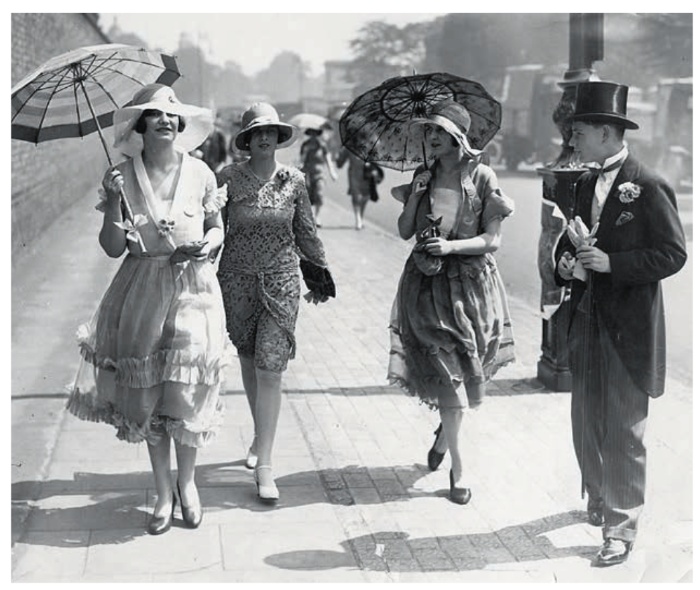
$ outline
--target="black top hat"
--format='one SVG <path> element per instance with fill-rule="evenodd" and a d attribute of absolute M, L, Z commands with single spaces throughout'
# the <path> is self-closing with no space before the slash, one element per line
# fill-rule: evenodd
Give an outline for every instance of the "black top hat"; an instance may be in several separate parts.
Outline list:
<path fill-rule="evenodd" d="M 571 121 L 600 122 L 617 124 L 629 129 L 639 129 L 638 124 L 627 118 L 627 104 L 628 86 L 622 85 L 610 82 L 595 81 L 593 82 L 581 82 L 577 88 L 574 112 L 571 117 Z"/>

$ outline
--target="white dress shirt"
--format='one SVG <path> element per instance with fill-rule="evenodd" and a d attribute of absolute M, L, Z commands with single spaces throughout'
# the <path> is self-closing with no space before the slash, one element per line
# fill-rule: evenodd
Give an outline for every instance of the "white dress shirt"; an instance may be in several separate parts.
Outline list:
<path fill-rule="evenodd" d="M 610 190 L 621 168 L 618 166 L 612 170 L 600 173 L 597 179 L 595 189 L 595 198 L 592 203 L 591 220 L 591 227 L 597 222 Z M 605 160 L 601 168 L 604 169 L 619 162 L 623 164 L 628 155 L 628 149 L 626 144 L 618 153 Z"/>

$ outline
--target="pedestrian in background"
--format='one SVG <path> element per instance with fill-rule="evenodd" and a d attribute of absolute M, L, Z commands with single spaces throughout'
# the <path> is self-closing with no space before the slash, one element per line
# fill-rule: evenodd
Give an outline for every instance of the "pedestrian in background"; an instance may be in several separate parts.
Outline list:
<path fill-rule="evenodd" d="M 364 226 L 364 213 L 368 200 L 378 201 L 377 185 L 382 182 L 385 173 L 377 164 L 370 162 L 365 162 L 343 146 L 339 152 L 335 163 L 340 170 L 348 162 L 348 193 L 351 197 L 355 220 L 355 228 L 360 231 Z"/>
<path fill-rule="evenodd" d="M 500 367 L 514 360 L 514 344 L 505 290 L 493 254 L 501 244 L 501 221 L 513 213 L 513 202 L 499 188 L 495 172 L 479 162 L 479 152 L 471 148 L 467 136 L 471 119 L 468 110 L 457 102 L 449 100 L 436 104 L 428 117 L 414 120 L 412 124 L 424 125 L 425 145 L 436 159 L 431 166 L 421 165 L 415 172 L 412 183 L 394 188 L 391 193 L 405 204 L 397 224 L 402 239 L 416 238 L 416 244 L 404 267 L 391 315 L 391 350 L 388 378 L 432 408 L 438 408 L 441 421 L 428 456 L 429 469 L 436 470 L 449 449 L 451 460 L 449 499 L 455 503 L 466 504 L 471 499 L 471 490 L 463 485 L 464 469 L 460 438 L 463 415 L 467 406 L 477 407 L 481 404 L 486 383 Z"/>
<path fill-rule="evenodd" d="M 222 288 L 229 336 L 238 351 L 244 387 L 253 418 L 255 435 L 246 460 L 246 466 L 254 469 L 259 499 L 272 503 L 280 497 L 272 472 L 272 454 L 281 401 L 281 379 L 289 361 L 295 354 L 295 328 L 300 302 L 300 258 L 305 280 L 311 291 L 307 299 L 317 304 L 335 295 L 335 287 L 329 272 L 323 246 L 316 232 L 304 176 L 297 168 L 280 164 L 276 159 L 275 150 L 291 145 L 297 138 L 296 127 L 280 122 L 277 111 L 268 103 L 256 103 L 243 114 L 242 127 L 235 139 L 236 146 L 250 154 L 249 160 L 223 168 L 218 177 L 219 184 L 228 188 L 228 202 L 224 216 L 226 225 L 224 244 L 219 264 L 218 277 Z"/>
<path fill-rule="evenodd" d="M 305 173 L 307 192 L 312 206 L 316 226 L 321 227 L 320 213 L 325 197 L 325 186 L 324 169 L 335 182 L 338 176 L 332 161 L 331 153 L 323 137 L 324 129 L 309 128 L 304 132 L 308 137 L 302 144 L 300 150 L 301 170 Z"/>
<path fill-rule="evenodd" d="M 248 159 L 248 151 L 240 149 L 236 146 L 236 138 L 241 129 L 240 121 L 237 121 L 232 124 L 232 132 L 229 143 L 228 150 L 228 154 L 233 164 L 239 163 Z"/>
<path fill-rule="evenodd" d="M 666 181 L 647 169 L 629 153 L 624 138 L 625 130 L 639 127 L 626 116 L 628 87 L 610 82 L 585 82 L 578 85 L 570 144 L 581 161 L 597 166 L 594 171 L 583 174 L 576 184 L 574 216 L 579 218 L 562 237 L 556 251 L 558 284 L 571 284 L 569 344 L 572 391 L 571 419 L 574 446 L 588 500 L 589 523 L 603 527 L 603 543 L 593 562 L 600 567 L 625 562 L 636 538 L 638 521 L 644 502 L 646 471 L 646 450 L 643 440 L 650 397 L 658 397 L 664 392 L 665 370 L 665 332 L 661 280 L 678 272 L 686 261 L 685 240 L 673 190 Z"/>
<path fill-rule="evenodd" d="M 171 439 L 175 446 L 178 472 L 176 487 L 185 524 L 193 529 L 200 525 L 203 513 L 194 479 L 197 450 L 211 440 L 223 417 L 219 394 L 223 376 L 222 367 L 227 340 L 221 293 L 213 265 L 208 260 L 211 250 L 221 244 L 223 237 L 221 211 L 226 195 L 218 193 L 214 174 L 203 162 L 188 155 L 209 133 L 212 121 L 210 111 L 180 103 L 170 87 L 154 84 L 145 86 L 135 94 L 131 103 L 114 114 L 116 147 L 129 158 L 106 172 L 103 179 L 104 198 L 98 207 L 105 213 L 99 239 L 103 250 L 113 259 L 128 253 L 101 302 L 93 321 L 78 332 L 83 361 L 68 403 L 68 410 L 81 419 L 110 423 L 117 428 L 117 438 L 131 442 L 147 442 L 158 497 L 146 531 L 159 535 L 170 529 L 177 500 L 171 480 Z M 121 189 L 134 213 L 133 221 L 125 220 Z"/>
<path fill-rule="evenodd" d="M 226 162 L 227 156 L 227 152 L 226 139 L 222 131 L 215 126 L 209 135 L 205 140 L 195 151 L 195 155 L 203 160 L 213 172 L 217 172 L 222 165 Z"/>

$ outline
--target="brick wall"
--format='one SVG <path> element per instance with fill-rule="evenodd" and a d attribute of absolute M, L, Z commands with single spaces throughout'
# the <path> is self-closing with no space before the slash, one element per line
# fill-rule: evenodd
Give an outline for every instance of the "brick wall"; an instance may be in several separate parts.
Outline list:
<path fill-rule="evenodd" d="M 12 269 L 21 260 L 23 251 L 40 232 L 55 220 L 74 200 L 84 196 L 88 190 L 97 186 L 108 163 L 97 133 L 82 139 L 76 138 L 55 140 L 36 145 L 18 140 L 11 140 Z M 72 13 L 13 13 L 11 23 L 11 73 L 13 86 L 49 58 L 81 46 L 101 44 L 111 42 L 95 23 L 96 14 Z M 106 133 L 107 142 L 112 143 L 109 129 Z"/>

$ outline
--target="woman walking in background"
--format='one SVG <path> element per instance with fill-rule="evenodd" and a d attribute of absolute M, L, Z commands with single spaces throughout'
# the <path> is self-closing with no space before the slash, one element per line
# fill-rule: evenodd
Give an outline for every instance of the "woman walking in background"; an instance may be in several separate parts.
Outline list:
<path fill-rule="evenodd" d="M 401 237 L 407 240 L 415 236 L 417 243 L 407 261 L 400 279 L 391 317 L 391 350 L 388 378 L 431 407 L 439 410 L 441 423 L 435 433 L 436 439 L 428 454 L 428 468 L 436 471 L 448 450 L 451 458 L 449 499 L 464 505 L 471 499 L 471 491 L 463 485 L 464 468 L 460 443 L 461 424 L 466 406 L 478 407 L 483 400 L 485 384 L 501 366 L 514 360 L 514 345 L 505 291 L 493 255 L 500 245 L 502 220 L 513 212 L 513 202 L 499 190 L 495 172 L 479 162 L 479 153 L 471 148 L 467 138 L 470 122 L 469 112 L 459 103 L 449 100 L 436 105 L 428 118 L 416 119 L 412 123 L 424 126 L 425 143 L 436 159 L 429 168 L 422 166 L 416 170 L 412 183 L 394 188 L 391 193 L 405 204 L 397 224 Z"/>
<path fill-rule="evenodd" d="M 330 151 L 323 138 L 324 129 L 309 128 L 304 132 L 308 137 L 302 144 L 300 150 L 301 168 L 305 175 L 307 192 L 312 206 L 316 226 L 321 228 L 320 212 L 325 196 L 325 187 L 324 168 L 333 180 L 337 180 L 337 174 L 332 161 Z"/>
<path fill-rule="evenodd" d="M 347 149 L 342 147 L 336 159 L 337 168 L 341 168 L 348 162 L 348 193 L 351 197 L 355 220 L 355 228 L 360 231 L 364 226 L 364 213 L 368 200 L 377 202 L 378 198 L 377 185 L 384 179 L 384 173 L 378 165 L 370 162 L 365 162 Z"/>
<path fill-rule="evenodd" d="M 228 203 L 224 215 L 226 227 L 224 244 L 218 274 L 223 294 L 229 336 L 238 351 L 244 387 L 254 421 L 255 434 L 245 465 L 254 470 L 259 499 L 273 503 L 280 497 L 272 472 L 272 451 L 280 409 L 282 376 L 295 352 L 295 330 L 300 298 L 300 254 L 302 273 L 312 293 L 306 298 L 316 304 L 335 295 L 335 287 L 328 271 L 323 246 L 317 235 L 303 174 L 296 168 L 278 163 L 275 154 L 277 149 L 291 145 L 296 140 L 296 127 L 280 122 L 276 110 L 268 103 L 256 103 L 243 114 L 242 127 L 235 139 L 235 146 L 250 153 L 249 160 L 223 168 L 219 175 L 219 183 L 228 188 Z"/>
<path fill-rule="evenodd" d="M 194 479 L 197 449 L 208 444 L 221 422 L 223 409 L 219 397 L 226 337 L 222 296 L 210 258 L 210 252 L 221 244 L 223 237 L 220 209 L 226 198 L 218 193 L 214 174 L 205 163 L 186 154 L 204 141 L 213 126 L 210 111 L 180 103 L 170 87 L 154 84 L 140 88 L 129 105 L 115 113 L 116 147 L 130 158 L 107 171 L 103 179 L 104 199 L 98 207 L 105 214 L 99 238 L 102 248 L 113 259 L 128 253 L 102 300 L 93 321 L 78 332 L 83 362 L 68 403 L 69 411 L 80 418 L 115 425 L 118 438 L 131 442 L 147 442 L 158 497 L 146 531 L 156 535 L 170 530 L 176 503 L 171 477 L 171 440 L 174 440 L 178 470 L 176 484 L 184 522 L 190 529 L 200 525 L 203 513 Z M 135 215 L 132 221 L 125 219 L 121 193 L 122 189 Z"/>

